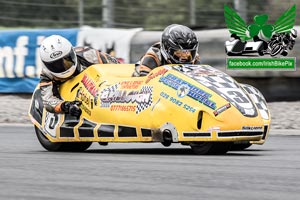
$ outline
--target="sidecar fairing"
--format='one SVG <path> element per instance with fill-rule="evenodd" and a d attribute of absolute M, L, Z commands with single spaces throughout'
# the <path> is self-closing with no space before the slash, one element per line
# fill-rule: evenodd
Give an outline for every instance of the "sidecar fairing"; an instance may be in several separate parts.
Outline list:
<path fill-rule="evenodd" d="M 62 99 L 69 101 L 78 100 L 82 102 L 81 107 L 83 112 L 79 120 L 67 114 L 56 114 L 47 112 L 43 106 L 40 96 L 39 86 L 34 92 L 29 114 L 36 129 L 37 136 L 44 147 L 51 151 L 74 150 L 81 151 L 87 149 L 92 142 L 98 142 L 104 144 L 111 142 L 160 142 L 166 146 L 172 143 L 180 143 L 191 146 L 195 153 L 202 154 L 225 154 L 233 143 L 249 143 L 263 144 L 267 136 L 270 125 L 270 114 L 263 96 L 258 90 L 249 85 L 239 84 L 226 74 L 207 65 L 168 65 L 156 68 L 148 75 L 144 77 L 130 77 L 135 65 L 127 64 L 107 64 L 105 65 L 95 65 L 88 68 L 77 76 L 61 85 L 60 92 Z"/>

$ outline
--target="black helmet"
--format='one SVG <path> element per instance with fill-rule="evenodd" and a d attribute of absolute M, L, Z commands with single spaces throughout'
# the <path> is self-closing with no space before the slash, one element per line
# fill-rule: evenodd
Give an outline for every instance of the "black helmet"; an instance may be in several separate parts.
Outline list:
<path fill-rule="evenodd" d="M 169 26 L 164 29 L 161 39 L 161 52 L 166 61 L 170 63 L 192 63 L 195 59 L 198 48 L 198 40 L 196 34 L 189 28 L 185 26 L 176 24 L 173 24 Z"/>

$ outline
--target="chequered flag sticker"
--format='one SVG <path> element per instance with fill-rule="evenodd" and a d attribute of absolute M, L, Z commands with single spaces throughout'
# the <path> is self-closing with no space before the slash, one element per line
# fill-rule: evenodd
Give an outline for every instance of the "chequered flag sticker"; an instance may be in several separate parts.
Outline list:
<path fill-rule="evenodd" d="M 151 106 L 151 105 L 153 101 L 152 93 L 153 91 L 153 87 L 151 86 L 143 86 L 141 90 L 141 93 L 147 95 L 149 95 L 148 101 L 138 102 L 136 109 L 136 114 L 137 114 L 144 110 L 150 106 Z"/>

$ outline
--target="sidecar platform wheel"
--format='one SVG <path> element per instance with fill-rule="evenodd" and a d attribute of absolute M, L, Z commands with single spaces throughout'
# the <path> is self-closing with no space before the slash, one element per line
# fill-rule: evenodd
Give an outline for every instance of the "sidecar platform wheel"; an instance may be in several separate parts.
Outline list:
<path fill-rule="evenodd" d="M 193 143 L 190 145 L 194 153 L 200 155 L 219 155 L 226 154 L 229 150 L 232 144 L 231 142 L 196 142 L 198 143 Z"/>
<path fill-rule="evenodd" d="M 35 125 L 35 129 L 36 135 L 40 143 L 46 150 L 51 151 L 57 151 L 76 152 L 80 152 L 84 151 L 90 147 L 92 143 L 93 142 L 53 142 L 49 141 L 47 137 L 43 134 L 41 130 L 39 130 Z"/>
<path fill-rule="evenodd" d="M 235 151 L 241 151 L 246 149 L 250 147 L 251 146 L 253 145 L 249 142 L 244 142 L 246 143 L 235 143 L 231 146 L 230 150 Z"/>

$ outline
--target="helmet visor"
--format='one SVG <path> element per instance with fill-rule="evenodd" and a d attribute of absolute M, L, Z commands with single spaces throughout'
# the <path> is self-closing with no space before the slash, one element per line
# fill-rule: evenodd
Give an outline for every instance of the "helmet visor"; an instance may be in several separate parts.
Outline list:
<path fill-rule="evenodd" d="M 50 71 L 54 73 L 61 73 L 66 71 L 76 64 L 77 63 L 76 60 L 77 59 L 74 51 L 73 48 L 72 48 L 69 53 L 65 56 L 64 57 L 52 62 L 43 62 L 49 71 Z"/>
<path fill-rule="evenodd" d="M 196 50 L 194 49 L 172 49 L 171 47 L 169 54 L 174 61 L 176 61 L 176 63 L 189 63 L 193 62 L 194 59 L 196 54 Z"/>

